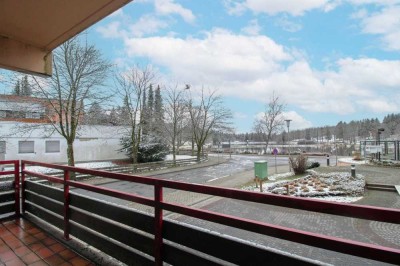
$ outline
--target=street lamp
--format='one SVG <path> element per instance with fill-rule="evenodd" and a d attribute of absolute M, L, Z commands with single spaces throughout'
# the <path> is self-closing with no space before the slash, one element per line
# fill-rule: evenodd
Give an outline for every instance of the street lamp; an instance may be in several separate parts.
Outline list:
<path fill-rule="evenodd" d="M 379 146 L 379 150 L 380 148 L 380 136 L 381 134 L 384 130 L 384 128 L 379 128 L 377 132 L 377 139 L 378 143 L 377 143 Z M 378 160 L 381 161 L 381 153 L 382 152 L 378 151 Z"/>
<path fill-rule="evenodd" d="M 289 142 L 288 148 L 289 158 L 288 156 L 289 167 L 289 171 L 291 171 L 290 160 L 290 141 L 289 134 L 290 122 L 293 120 L 287 119 L 285 121 L 287 126 L 288 132 L 288 144 Z"/>

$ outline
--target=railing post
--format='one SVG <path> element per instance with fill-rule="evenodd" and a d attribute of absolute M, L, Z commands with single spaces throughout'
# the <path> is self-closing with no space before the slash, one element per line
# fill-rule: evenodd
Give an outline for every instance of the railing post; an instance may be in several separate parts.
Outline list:
<path fill-rule="evenodd" d="M 15 208 L 16 216 L 19 217 L 20 217 L 21 212 L 20 205 L 20 177 L 19 173 L 20 169 L 19 170 L 20 166 L 19 160 L 14 163 L 14 180 L 15 198 Z"/>
<path fill-rule="evenodd" d="M 26 179 L 25 172 L 25 162 L 23 161 L 21 161 L 21 188 L 22 206 L 22 210 L 21 208 L 22 214 L 24 214 L 26 209 L 25 198 L 25 177 Z"/>
<path fill-rule="evenodd" d="M 69 205 L 70 203 L 69 184 L 68 184 L 70 177 L 69 171 L 68 170 L 64 170 L 64 238 L 67 240 L 71 239 L 70 238 L 69 233 L 70 235 L 70 225 L 69 221 L 70 211 Z"/>
<path fill-rule="evenodd" d="M 163 211 L 161 207 L 161 204 L 163 200 L 163 194 L 162 187 L 161 185 L 157 183 L 154 188 L 154 193 L 155 193 L 154 197 L 155 201 L 155 238 L 154 249 L 155 265 L 159 266 L 163 265 L 162 253 L 163 239 L 162 228 L 163 230 Z"/>

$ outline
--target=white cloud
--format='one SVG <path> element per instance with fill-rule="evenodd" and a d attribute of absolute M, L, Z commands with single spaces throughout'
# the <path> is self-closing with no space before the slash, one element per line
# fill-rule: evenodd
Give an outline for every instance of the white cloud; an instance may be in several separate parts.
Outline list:
<path fill-rule="evenodd" d="M 302 16 L 306 12 L 315 9 L 319 9 L 323 10 L 327 12 L 335 8 L 339 1 L 335 0 L 295 0 L 287 1 L 265 0 L 228 0 L 224 2 L 229 14 L 239 14 L 243 13 L 246 9 L 250 10 L 255 13 L 265 13 L 269 15 L 275 15 L 281 13 L 287 13 L 293 16 Z"/>
<path fill-rule="evenodd" d="M 158 14 L 166 15 L 175 14 L 176 14 L 182 17 L 182 19 L 189 23 L 193 23 L 195 21 L 195 17 L 191 10 L 185 8 L 181 5 L 174 2 L 174 0 L 155 0 L 154 5 L 155 3 L 155 9 Z"/>
<path fill-rule="evenodd" d="M 136 36 L 140 37 L 144 35 L 156 33 L 157 32 L 161 29 L 167 28 L 169 26 L 167 22 L 151 15 L 143 15 L 138 21 L 133 24 L 129 26 L 130 32 L 134 35 L 132 36 Z"/>
<path fill-rule="evenodd" d="M 257 20 L 255 19 L 253 20 L 251 20 L 247 26 L 241 29 L 242 32 L 249 35 L 258 35 L 260 33 L 261 29 L 260 25 L 259 25 Z"/>
<path fill-rule="evenodd" d="M 296 32 L 301 30 L 302 29 L 302 25 L 298 23 L 296 23 L 288 19 L 287 16 L 284 16 L 280 18 L 276 21 L 276 24 L 284 30 L 290 32 Z"/>
<path fill-rule="evenodd" d="M 389 6 L 384 8 L 378 12 L 370 14 L 363 14 L 363 16 L 360 16 L 361 20 L 361 25 L 363 33 L 380 35 L 385 48 L 391 50 L 400 50 L 400 5 L 398 6 Z"/>
<path fill-rule="evenodd" d="M 307 120 L 295 111 L 286 111 L 288 112 L 283 112 L 281 116 L 279 116 L 283 119 L 288 119 L 292 120 L 290 124 L 290 130 L 294 130 L 299 129 L 309 128 L 313 126 L 312 122 Z M 264 115 L 264 113 L 262 112 L 258 112 L 254 117 L 254 119 L 263 119 Z M 285 124 L 285 128 L 286 130 L 286 126 Z"/>
<path fill-rule="evenodd" d="M 176 37 L 129 38 L 125 42 L 127 55 L 133 57 L 146 57 L 154 64 L 167 70 L 166 74 L 185 83 L 192 84 L 193 91 L 204 86 L 218 89 L 223 95 L 254 100 L 265 103 L 270 97 L 273 91 L 278 95 L 289 105 L 294 105 L 308 112 L 319 112 L 343 114 L 372 111 L 379 112 L 400 110 L 400 104 L 390 98 L 400 86 L 400 61 L 392 60 L 380 60 L 372 58 L 343 58 L 333 63 L 332 70 L 320 71 L 311 68 L 306 59 L 287 49 L 265 36 L 254 36 L 242 35 L 219 29 L 215 29 L 200 38 L 189 37 L 185 39 Z M 387 104 L 379 104 L 386 101 Z"/>
<path fill-rule="evenodd" d="M 312 122 L 307 120 L 296 112 L 294 111 L 283 112 L 283 118 L 292 120 L 290 124 L 290 129 L 292 130 L 300 129 L 309 128 L 313 126 Z"/>
<path fill-rule="evenodd" d="M 120 26 L 121 23 L 118 21 L 114 21 L 104 26 L 100 26 L 96 28 L 96 31 L 100 33 L 103 37 L 108 38 L 123 38 L 127 36 L 127 31 L 121 29 Z"/>

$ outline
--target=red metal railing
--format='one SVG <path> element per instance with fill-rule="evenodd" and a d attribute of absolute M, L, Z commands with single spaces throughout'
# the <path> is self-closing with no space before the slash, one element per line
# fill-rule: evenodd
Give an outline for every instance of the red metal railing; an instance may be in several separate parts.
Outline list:
<path fill-rule="evenodd" d="M 14 170 L 8 171 L 0 171 L 0 176 L 5 175 L 13 175 L 14 177 L 14 182 L 13 186 L 15 193 L 15 214 L 17 217 L 20 216 L 21 211 L 20 210 L 20 177 L 19 173 L 20 163 L 18 160 L 9 160 L 7 161 L 0 161 L 0 165 L 13 165 Z"/>
<path fill-rule="evenodd" d="M 285 196 L 257 193 L 233 189 L 229 189 L 164 180 L 153 178 L 134 176 L 103 171 L 28 161 L 22 161 L 22 189 L 23 191 L 26 175 L 33 176 L 64 185 L 64 238 L 69 239 L 69 188 L 74 187 L 154 207 L 155 211 L 155 228 L 154 255 L 157 265 L 162 265 L 163 229 L 163 210 L 169 211 L 237 228 L 295 242 L 370 259 L 397 264 L 400 260 L 400 250 L 392 248 L 309 232 L 232 216 L 163 201 L 163 188 L 169 188 L 205 194 L 278 206 L 363 219 L 400 224 L 400 210 L 394 209 L 366 206 L 345 204 Z M 150 185 L 154 187 L 154 198 L 148 198 L 107 188 L 94 186 L 80 182 L 69 180 L 70 172 L 74 172 Z M 58 178 L 26 170 L 25 165 L 33 165 L 57 169 L 64 171 L 64 179 Z M 25 210 L 23 198 L 23 211 Z"/>

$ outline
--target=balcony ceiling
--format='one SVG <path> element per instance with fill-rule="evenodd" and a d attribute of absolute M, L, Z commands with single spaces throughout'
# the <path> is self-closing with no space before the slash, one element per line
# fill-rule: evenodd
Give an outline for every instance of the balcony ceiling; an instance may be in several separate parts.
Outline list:
<path fill-rule="evenodd" d="M 0 66 L 8 69 L 31 73 L 46 75 L 51 75 L 51 51 L 64 42 L 131 1 L 130 0 L 30 0 L 0 0 Z"/>

